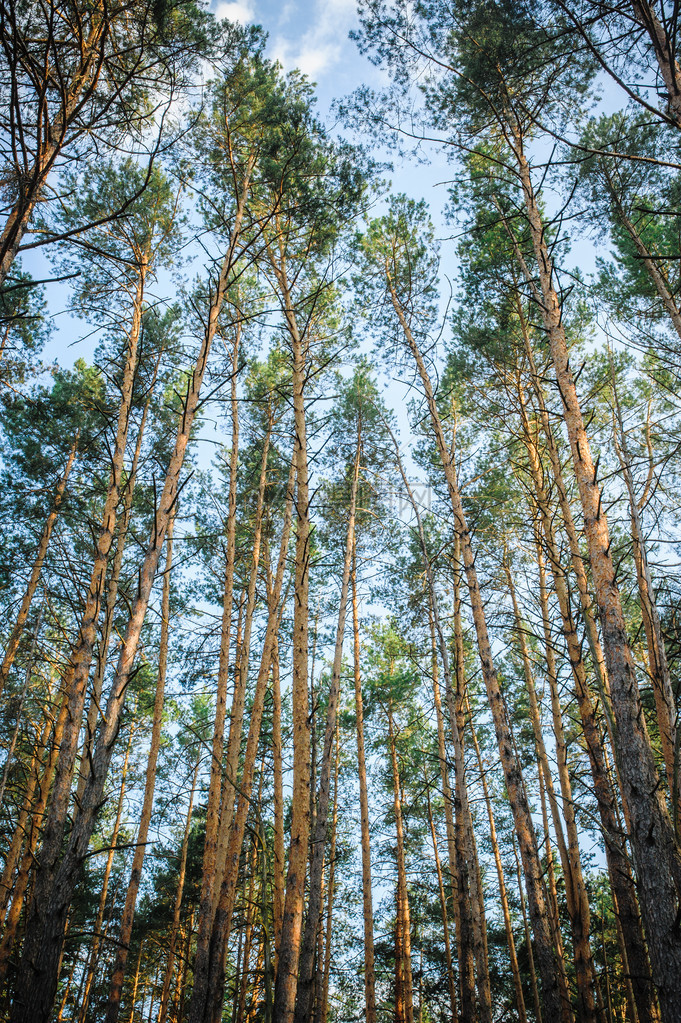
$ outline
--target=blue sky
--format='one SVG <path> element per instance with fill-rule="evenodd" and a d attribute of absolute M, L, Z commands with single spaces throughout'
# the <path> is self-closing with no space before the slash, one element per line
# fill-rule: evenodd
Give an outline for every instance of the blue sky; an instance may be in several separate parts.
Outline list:
<path fill-rule="evenodd" d="M 360 56 L 354 43 L 348 39 L 349 30 L 358 25 L 355 0 L 319 0 L 312 2 L 297 0 L 286 0 L 282 3 L 266 0 L 216 0 L 210 5 L 217 17 L 245 23 L 259 23 L 269 32 L 269 54 L 281 62 L 285 70 L 299 69 L 317 83 L 322 113 L 334 97 L 350 91 L 361 81 L 379 74 L 369 62 Z"/>

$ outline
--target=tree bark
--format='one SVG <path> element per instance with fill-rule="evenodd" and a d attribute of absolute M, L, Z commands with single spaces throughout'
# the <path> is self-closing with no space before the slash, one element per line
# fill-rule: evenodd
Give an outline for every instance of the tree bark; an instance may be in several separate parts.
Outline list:
<path fill-rule="evenodd" d="M 362 438 L 360 417 L 358 421 L 356 453 L 354 459 L 347 527 L 332 675 L 329 692 L 315 825 L 313 834 L 308 893 L 308 907 L 299 960 L 294 1023 L 309 1023 L 313 1010 L 315 945 L 321 920 L 323 867 L 326 847 L 334 737 L 336 733 L 338 707 L 349 581 L 355 532 L 355 518 Z"/>
<path fill-rule="evenodd" d="M 281 722 L 281 693 L 278 638 L 275 636 L 272 663 L 273 726 L 272 749 L 274 768 L 273 772 L 274 826 L 273 891 L 273 910 L 275 953 L 276 958 L 280 946 L 283 915 L 285 884 L 284 804 L 283 789 L 282 739 Z"/>
<path fill-rule="evenodd" d="M 188 1014 L 188 1023 L 210 1023 L 221 1019 L 227 947 L 231 926 L 241 850 L 250 802 L 266 689 L 283 608 L 281 598 L 292 515 L 294 481 L 296 462 L 294 454 L 287 486 L 287 498 L 275 582 L 269 597 L 268 617 L 259 670 L 253 700 L 239 796 L 231 824 L 224 870 L 214 921 L 208 961 L 194 964 L 194 982 Z"/>
<path fill-rule="evenodd" d="M 510 803 L 513 813 L 526 880 L 530 912 L 542 985 L 542 997 L 546 1017 L 550 1020 L 561 1019 L 562 1005 L 557 979 L 559 967 L 552 937 L 542 883 L 542 873 L 534 827 L 525 790 L 521 766 L 514 751 L 511 733 L 493 660 L 483 603 L 475 565 L 475 559 L 455 471 L 445 439 L 431 382 L 423 359 L 411 331 L 388 271 L 388 286 L 395 311 L 402 327 L 406 343 L 416 363 L 423 385 L 438 450 L 445 474 L 454 516 L 455 529 L 461 540 L 462 553 L 472 610 L 482 671 L 493 720 Z"/>
<path fill-rule="evenodd" d="M 153 711 L 152 729 L 146 771 L 144 792 L 130 875 L 121 920 L 116 957 L 111 979 L 105 1019 L 107 1023 L 117 1023 L 120 1008 L 123 984 L 146 848 L 153 807 L 159 750 L 160 751 L 167 667 L 170 620 L 170 582 L 172 566 L 172 543 L 176 509 L 176 505 L 168 525 L 166 535 L 166 556 L 161 609 L 161 629 L 157 683 Z"/>
<path fill-rule="evenodd" d="M 639 1023 L 651 1023 L 658 1018 L 655 1006 L 649 962 L 641 924 L 636 893 L 626 850 L 625 839 L 616 816 L 616 799 L 608 774 L 600 731 L 596 719 L 593 699 L 587 678 L 580 640 L 572 614 L 565 572 L 554 531 L 554 513 L 549 501 L 538 455 L 528 422 L 525 417 L 524 434 L 544 541 L 562 620 L 562 628 L 573 677 L 576 696 L 604 838 L 607 863 L 622 942 L 622 960 L 628 964 Z M 585 571 L 580 555 L 577 569 Z M 560 496 L 562 487 L 556 486 Z"/>
<path fill-rule="evenodd" d="M 176 957 L 176 950 L 180 926 L 181 912 L 185 881 L 189 842 L 196 789 L 201 762 L 201 748 L 199 748 L 193 775 L 180 855 L 180 860 L 177 885 L 169 941 L 168 954 L 157 1023 L 166 1023 L 169 1006 L 170 990 Z"/>
<path fill-rule="evenodd" d="M 239 421 L 237 395 L 237 373 L 242 327 L 241 320 L 237 319 L 234 336 L 230 386 L 230 406 L 232 427 L 229 472 L 229 483 L 221 630 L 215 709 L 202 871 L 201 893 L 198 909 L 196 959 L 201 970 L 201 963 L 208 955 L 214 916 L 221 799 L 223 791 L 223 761 L 224 735 L 230 667 L 229 663 L 236 549 L 237 479 L 239 440 Z M 235 781 L 235 746 L 238 759 L 245 694 L 241 686 L 244 677 L 237 675 L 231 715 L 227 772 L 230 795 Z M 224 827 L 228 829 L 231 821 L 231 812 L 225 815 Z"/>
<path fill-rule="evenodd" d="M 369 814 L 361 675 L 360 666 L 360 640 L 357 583 L 357 551 L 355 542 L 351 570 L 352 605 L 353 619 L 353 666 L 356 724 L 358 778 L 360 810 L 361 836 L 362 870 L 363 930 L 364 940 L 364 984 L 366 1023 L 376 1023 L 375 973 L 372 888 Z"/>
<path fill-rule="evenodd" d="M 296 475 L 296 515 L 297 519 L 294 594 L 292 707 L 293 711 L 293 784 L 291 832 L 285 901 L 274 998 L 274 1023 L 293 1023 L 302 925 L 304 893 L 310 824 L 310 729 L 308 715 L 308 656 L 310 525 L 307 438 L 304 388 L 307 374 L 306 357 L 307 339 L 300 334 L 282 256 L 277 272 L 291 344 Z"/>
<path fill-rule="evenodd" d="M 681 998 L 681 939 L 678 926 L 679 900 L 681 892 L 681 856 L 665 803 L 643 714 L 633 658 L 629 644 L 612 555 L 607 519 L 575 384 L 571 370 L 560 301 L 553 282 L 553 266 L 531 180 L 530 169 L 520 142 L 516 140 L 516 155 L 539 276 L 541 299 L 540 309 L 558 383 L 584 517 L 584 524 L 601 624 L 617 735 L 616 753 L 631 830 L 632 845 L 636 864 L 642 909 L 654 979 L 664 1023 L 673 1023 Z"/>
<path fill-rule="evenodd" d="M 430 786 L 424 764 L 424 778 L 426 790 L 428 817 L 438 882 L 438 890 L 441 910 L 445 951 L 445 958 L 447 969 L 447 977 L 450 1001 L 450 1008 L 452 1020 L 460 1019 L 457 1012 L 456 983 L 453 968 L 450 943 L 449 928 L 443 873 L 439 856 L 437 838 L 432 811 L 430 795 Z"/>
<path fill-rule="evenodd" d="M 494 815 L 480 749 L 467 697 L 466 697 L 470 729 L 477 760 L 490 829 L 490 840 L 495 860 L 501 905 L 510 963 L 513 979 L 518 1023 L 527 1023 L 527 1018 L 522 983 L 516 950 L 505 880 L 497 836 Z"/>
<path fill-rule="evenodd" d="M 412 970 L 411 963 L 411 926 L 406 869 L 404 831 L 400 793 L 401 789 L 396 747 L 392 704 L 390 698 L 385 708 L 388 724 L 388 741 L 393 783 L 393 804 L 396 832 L 396 861 L 398 877 L 396 896 L 397 917 L 396 922 L 396 1023 L 414 1023 Z"/>

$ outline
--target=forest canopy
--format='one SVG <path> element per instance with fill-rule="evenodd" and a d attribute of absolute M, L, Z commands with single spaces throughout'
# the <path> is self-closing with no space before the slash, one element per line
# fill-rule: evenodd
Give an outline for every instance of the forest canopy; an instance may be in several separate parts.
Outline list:
<path fill-rule="evenodd" d="M 352 44 L 358 81 L 321 116 L 310 76 L 273 58 L 268 26 L 226 20 L 194 0 L 0 0 L 0 977 L 0 1019 L 23 1023 L 680 1023 L 681 976 L 681 66 L 677 54 L 679 4 L 667 0 L 358 0 Z M 425 185 L 433 168 L 447 178 L 437 191 Z"/>

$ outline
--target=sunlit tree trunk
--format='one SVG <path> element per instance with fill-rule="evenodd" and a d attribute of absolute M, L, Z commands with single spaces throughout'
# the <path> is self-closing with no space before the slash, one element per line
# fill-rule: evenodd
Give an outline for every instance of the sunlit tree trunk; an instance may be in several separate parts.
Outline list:
<path fill-rule="evenodd" d="M 268 616 L 259 670 L 254 693 L 238 798 L 230 829 L 224 872 L 215 914 L 208 961 L 199 969 L 196 961 L 194 965 L 194 981 L 188 1015 L 189 1023 L 218 1023 L 221 1018 L 227 949 L 231 926 L 240 856 L 249 808 L 266 691 L 276 639 L 283 610 L 282 592 L 291 523 L 296 462 L 294 456 L 287 486 L 287 497 L 275 581 L 269 596 Z"/>
<path fill-rule="evenodd" d="M 337 728 L 334 779 L 334 793 L 332 823 L 331 840 L 329 855 L 329 862 L 327 894 L 327 912 L 321 992 L 321 997 L 316 1009 L 315 1023 L 327 1023 L 333 931 L 333 913 L 335 889 L 335 870 L 338 810 L 338 781 L 340 757 L 340 749 L 339 732 Z"/>
<path fill-rule="evenodd" d="M 201 751 L 199 747 L 191 785 L 190 794 L 180 854 L 180 860 L 177 883 L 164 980 L 161 996 L 158 1023 L 166 1023 L 169 1006 L 170 991 L 175 963 L 177 956 L 177 947 L 185 882 L 189 842 L 196 789 L 201 762 Z"/>
<path fill-rule="evenodd" d="M 526 881 L 530 913 L 542 986 L 542 998 L 547 1019 L 561 1020 L 564 1007 L 557 982 L 558 966 L 542 884 L 542 873 L 534 827 L 523 780 L 521 765 L 515 753 L 511 733 L 493 660 L 482 595 L 479 584 L 470 534 L 458 486 L 455 469 L 444 434 L 429 374 L 388 272 L 387 277 L 391 300 L 402 328 L 407 346 L 414 358 L 425 393 L 438 451 L 447 482 L 456 531 L 459 535 L 482 671 L 497 738 L 498 746 L 518 838 Z"/>
<path fill-rule="evenodd" d="M 517 956 L 505 880 L 496 831 L 495 820 L 480 749 L 472 718 L 468 701 L 466 696 L 471 734 L 476 755 L 487 812 L 490 829 L 490 840 L 494 856 L 499 888 L 499 892 L 510 963 L 513 977 L 514 989 L 519 1023 L 527 1023 L 527 1018 L 521 976 Z"/>
<path fill-rule="evenodd" d="M 635 667 L 629 643 L 612 554 L 607 519 L 575 383 L 570 364 L 560 301 L 553 282 L 553 265 L 522 142 L 515 139 L 515 151 L 539 276 L 540 310 L 549 345 L 561 399 L 584 517 L 584 526 L 601 623 L 616 730 L 616 755 L 629 819 L 642 908 L 655 985 L 664 1022 L 674 1021 L 681 998 L 681 945 L 676 934 L 681 883 L 681 855 L 667 810 L 641 704 Z"/>
<path fill-rule="evenodd" d="M 133 714 L 123 765 L 121 771 L 121 781 L 114 825 L 111 835 L 98 907 L 94 925 L 94 936 L 90 950 L 85 975 L 84 985 L 79 995 L 79 1023 L 84 1023 L 87 1015 L 93 984 L 99 961 L 100 949 L 103 936 L 102 931 L 106 906 L 109 882 L 116 850 L 125 796 L 128 767 L 133 738 L 135 734 L 135 714 Z"/>
<path fill-rule="evenodd" d="M 131 519 L 134 494 L 145 429 L 163 353 L 163 348 L 158 354 L 138 430 L 131 464 L 123 493 L 122 509 L 119 518 L 117 541 L 108 584 L 103 622 L 98 642 L 98 656 L 92 684 L 92 692 L 86 716 L 85 737 L 80 756 L 79 776 L 76 791 L 76 803 L 80 802 L 91 768 L 91 761 L 97 723 L 101 713 L 103 685 L 108 660 L 124 554 Z"/>
<path fill-rule="evenodd" d="M 641 924 L 635 888 L 625 844 L 625 837 L 616 815 L 616 796 L 608 774 L 600 730 L 596 719 L 594 702 L 587 678 L 581 643 L 572 614 L 565 571 L 554 530 L 555 515 L 549 501 L 542 466 L 524 406 L 522 389 L 518 389 L 524 436 L 549 566 L 562 620 L 562 628 L 575 686 L 575 691 L 605 843 L 606 856 L 622 945 L 623 962 L 628 963 L 630 979 L 640 1023 L 650 1023 L 658 1018 L 653 992 L 649 961 Z M 585 620 L 594 626 L 589 603 L 585 603 L 582 594 L 588 595 L 584 567 L 570 510 L 561 477 L 556 480 L 555 471 L 562 472 L 557 454 L 553 445 L 552 467 L 571 551 L 573 571 L 577 582 Z M 541 407 L 540 416 L 550 449 L 553 443 L 545 408 Z M 593 657 L 595 670 L 599 672 L 597 657 Z M 606 688 L 602 688 L 602 696 L 607 700 Z M 604 664 L 602 679 L 607 680 Z"/>
<path fill-rule="evenodd" d="M 285 886 L 284 811 L 281 716 L 282 712 L 278 638 L 275 636 L 272 661 L 273 730 L 272 741 L 272 751 L 274 766 L 273 774 L 274 830 L 273 884 L 273 911 L 275 958 L 278 954 L 281 939 Z"/>
<path fill-rule="evenodd" d="M 310 505 L 305 397 L 308 340 L 299 330 L 284 263 L 282 258 L 278 266 L 278 280 L 291 343 L 296 477 L 296 543 L 294 593 L 292 710 L 293 714 L 293 780 L 291 831 L 285 900 L 274 999 L 274 1023 L 291 1023 L 294 1014 L 302 925 L 304 892 L 310 825 L 310 730 L 308 714 L 308 640 L 309 618 Z"/>
<path fill-rule="evenodd" d="M 12 1023 L 47 1023 L 57 985 L 57 971 L 67 910 L 88 846 L 101 801 L 110 761 L 162 548 L 178 494 L 184 458 L 199 401 L 200 392 L 220 309 L 231 271 L 231 264 L 226 258 L 197 359 L 189 376 L 176 436 L 156 514 L 151 537 L 138 573 L 138 587 L 123 638 L 103 721 L 92 760 L 92 767 L 63 857 L 56 868 L 63 827 L 53 827 L 46 841 L 55 858 L 41 863 L 29 917 L 20 971 L 20 997 L 15 999 L 12 1009 Z M 75 728 L 74 741 L 67 746 L 71 752 L 61 774 L 59 795 L 53 797 L 54 819 L 58 824 L 67 806 L 78 732 Z M 71 685 L 69 704 L 78 702 L 78 725 L 82 714 L 84 687 Z"/>
<path fill-rule="evenodd" d="M 121 920 L 116 957 L 111 979 L 106 1014 L 106 1023 L 117 1023 L 120 1008 L 123 984 L 146 848 L 153 807 L 159 750 L 160 752 L 168 656 L 170 620 L 170 587 L 172 563 L 173 535 L 176 507 L 169 522 L 166 534 L 166 556 L 161 609 L 161 629 L 157 683 L 153 708 L 152 730 L 146 770 L 144 791 L 130 875 Z"/>
<path fill-rule="evenodd" d="M 239 442 L 239 419 L 237 394 L 238 378 L 237 374 L 242 328 L 241 321 L 238 317 L 234 327 L 231 367 L 230 393 L 231 437 L 228 501 L 219 660 L 216 691 L 216 702 L 211 755 L 201 887 L 197 926 L 196 968 L 200 970 L 209 953 L 209 945 L 214 917 L 217 868 L 220 814 L 223 784 L 223 751 L 230 664 L 230 645 L 236 548 L 237 480 Z M 240 672 L 237 677 L 230 721 L 230 746 L 226 771 L 229 794 L 233 804 L 233 787 L 235 780 L 235 750 L 239 750 L 245 695 L 242 688 L 243 677 Z M 224 831 L 229 828 L 231 813 L 226 812 L 223 821 Z"/>
<path fill-rule="evenodd" d="M 359 419 L 350 496 L 334 655 L 328 701 L 315 824 L 312 837 L 312 850 L 309 877 L 307 914 L 299 960 L 296 1002 L 294 1018 L 295 1023 L 307 1023 L 312 1015 L 315 947 L 322 914 L 322 879 L 327 837 L 328 814 L 333 757 L 333 745 L 337 724 L 337 708 L 340 695 L 340 685 L 350 571 L 354 546 L 356 504 L 362 440 L 361 423 Z"/>
<path fill-rule="evenodd" d="M 396 999 L 396 1023 L 414 1023 L 412 970 L 411 963 L 411 925 L 406 871 L 404 828 L 402 814 L 401 787 L 396 745 L 392 703 L 389 699 L 385 709 L 388 725 L 388 741 L 393 783 L 393 808 L 395 817 L 396 837 L 396 860 L 398 879 L 396 895 Z"/>
<path fill-rule="evenodd" d="M 556 796 L 542 731 L 540 712 L 530 658 L 510 567 L 506 562 L 505 570 L 513 607 L 516 634 L 521 654 L 539 764 L 549 801 L 564 878 L 566 901 L 572 930 L 575 970 L 580 1006 L 580 1019 L 596 1021 L 596 1005 L 594 997 L 595 976 L 589 941 L 590 917 L 588 899 L 582 871 L 571 784 L 568 771 L 566 747 L 560 705 L 557 692 L 556 666 L 547 614 L 545 582 L 540 568 L 540 599 L 545 627 L 545 644 L 548 681 L 551 692 L 556 753 L 562 800 L 562 813 Z"/>
<path fill-rule="evenodd" d="M 477 896 L 473 889 L 478 858 L 472 856 L 466 832 L 466 824 L 469 812 L 461 733 L 453 697 L 450 708 L 450 725 L 454 751 L 456 782 L 455 795 L 452 799 L 445 742 L 444 722 L 437 668 L 437 649 L 442 657 L 446 693 L 453 694 L 448 651 L 439 615 L 437 596 L 420 512 L 404 469 L 396 440 L 391 432 L 399 469 L 416 519 L 428 590 L 429 616 L 431 631 L 433 682 L 433 692 L 438 734 L 438 748 L 448 839 L 448 845 L 456 921 L 462 1021 L 477 1020 L 475 969 L 477 960 L 481 1021 L 491 1019 L 491 1002 L 489 996 L 489 975 L 485 965 L 480 970 L 481 942 L 474 939 L 473 903 Z M 452 815 L 452 805 L 456 806 L 456 823 Z"/>

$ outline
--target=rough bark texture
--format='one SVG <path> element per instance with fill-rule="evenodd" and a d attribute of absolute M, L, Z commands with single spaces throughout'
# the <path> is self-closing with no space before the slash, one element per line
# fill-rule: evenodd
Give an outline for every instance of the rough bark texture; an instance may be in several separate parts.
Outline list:
<path fill-rule="evenodd" d="M 121 918 L 116 957 L 111 979 L 105 1019 L 107 1023 L 117 1023 L 120 1008 L 123 984 L 146 848 L 153 807 L 159 750 L 160 750 L 168 656 L 170 613 L 170 579 L 172 567 L 172 541 L 175 518 L 173 514 L 168 525 L 166 536 L 166 557 L 161 610 L 161 631 L 157 683 L 153 708 L 152 729 L 146 771 L 143 798 L 130 875 Z"/>
<path fill-rule="evenodd" d="M 447 481 L 456 530 L 460 537 L 463 561 L 473 616 L 482 671 L 494 724 L 500 756 L 519 843 L 525 876 L 536 952 L 542 984 L 542 1001 L 547 1019 L 561 1019 L 563 1006 L 557 981 L 558 966 L 542 884 L 542 872 L 535 833 L 523 780 L 522 769 L 514 750 L 510 727 L 494 665 L 472 545 L 454 468 L 442 429 L 434 394 L 427 370 L 388 274 L 388 283 L 394 308 L 403 329 L 406 342 L 416 363 L 423 384 L 438 449 Z"/>
<path fill-rule="evenodd" d="M 357 588 L 356 544 L 353 550 L 351 575 L 353 624 L 353 656 L 358 774 L 360 806 L 362 868 L 363 921 L 364 941 L 364 984 L 366 1017 L 367 1023 L 376 1023 L 375 972 L 374 957 L 373 912 L 370 840 L 370 829 L 363 714 L 363 707 L 360 662 L 360 647 L 359 614 Z"/>
<path fill-rule="evenodd" d="M 249 808 L 267 684 L 283 609 L 281 597 L 292 515 L 294 477 L 296 466 L 294 457 L 289 475 L 285 513 L 275 582 L 269 597 L 268 617 L 259 670 L 254 693 L 239 796 L 230 829 L 225 866 L 215 913 L 208 959 L 204 963 L 194 963 L 194 982 L 188 1014 L 188 1023 L 208 1023 L 221 1020 L 226 957 L 236 890 L 240 855 Z"/>
<path fill-rule="evenodd" d="M 308 892 L 308 907 L 299 962 L 296 1001 L 294 1019 L 295 1023 L 306 1023 L 311 1019 L 313 1006 L 315 945 L 321 921 L 323 891 L 322 887 L 323 869 L 326 847 L 333 747 L 337 724 L 337 710 L 340 693 L 341 668 L 352 554 L 354 547 L 356 501 L 359 477 L 361 445 L 361 420 L 358 424 L 356 453 L 354 460 L 340 596 L 333 665 L 328 699 L 324 741 L 317 802 L 317 810 L 313 833 Z"/>
<path fill-rule="evenodd" d="M 286 275 L 280 262 L 278 277 L 291 342 L 296 476 L 296 506 L 297 520 L 294 592 L 292 708 L 293 712 L 293 783 L 291 832 L 285 901 L 274 1000 L 274 1023 L 293 1023 L 302 925 L 304 894 L 310 824 L 310 727 L 308 715 L 308 660 L 310 525 L 307 439 L 304 391 L 306 379 L 306 340 L 300 333 Z"/>
<path fill-rule="evenodd" d="M 556 378 L 563 404 L 565 420 L 584 517 L 584 525 L 600 618 L 616 729 L 616 754 L 629 820 L 643 916 L 653 972 L 663 1020 L 674 1021 L 681 998 L 681 933 L 678 926 L 679 898 L 681 890 L 681 858 L 665 803 L 640 701 L 635 666 L 630 649 L 611 550 L 607 520 L 575 384 L 569 364 L 569 355 L 558 296 L 553 283 L 553 267 L 532 185 L 529 165 L 520 147 L 516 153 L 539 274 L 542 318 L 549 342 Z"/>
<path fill-rule="evenodd" d="M 167 528 L 177 499 L 183 462 L 199 400 L 201 386 L 221 304 L 219 299 L 213 304 L 205 335 L 189 381 L 178 425 L 177 433 L 155 519 L 154 530 L 138 574 L 138 591 L 132 606 L 112 683 L 103 724 L 92 760 L 92 771 L 84 791 L 79 811 L 75 818 L 64 855 L 57 869 L 44 870 L 41 862 L 42 884 L 37 883 L 29 916 L 16 997 L 12 1008 L 11 1023 L 47 1023 L 56 990 L 58 968 L 67 913 L 99 809 L 127 689 Z M 69 802 L 67 786 L 63 802 Z"/>

